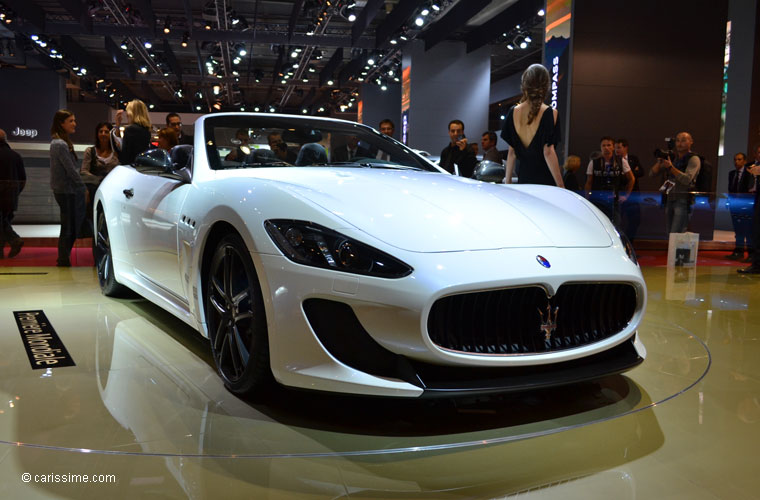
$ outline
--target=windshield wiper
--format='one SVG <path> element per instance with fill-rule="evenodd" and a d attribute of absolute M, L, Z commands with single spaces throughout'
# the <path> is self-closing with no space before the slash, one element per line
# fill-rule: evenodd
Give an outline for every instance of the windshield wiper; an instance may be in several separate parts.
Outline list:
<path fill-rule="evenodd" d="M 401 170 L 413 170 L 420 171 L 424 169 L 420 169 L 422 168 L 406 165 L 387 163 L 361 162 L 360 161 L 359 165 L 363 167 L 374 168 L 396 169 Z"/>
<path fill-rule="evenodd" d="M 290 163 L 282 161 L 268 161 L 266 162 L 256 162 L 248 163 L 246 162 L 242 163 L 238 166 L 234 166 L 231 168 L 259 167 L 257 166 L 293 166 Z"/>
<path fill-rule="evenodd" d="M 328 166 L 357 166 L 365 168 L 383 168 L 387 169 L 410 170 L 415 170 L 419 171 L 424 170 L 418 167 L 411 166 L 392 163 L 376 162 L 370 162 L 362 160 L 352 161 L 331 162 Z"/>

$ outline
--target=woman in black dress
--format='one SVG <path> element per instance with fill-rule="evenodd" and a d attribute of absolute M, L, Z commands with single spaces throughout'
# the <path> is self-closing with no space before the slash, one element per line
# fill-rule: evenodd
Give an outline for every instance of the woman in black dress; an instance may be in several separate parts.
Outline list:
<path fill-rule="evenodd" d="M 147 109 L 144 103 L 138 99 L 134 99 L 127 104 L 126 109 L 126 113 L 128 121 L 128 125 L 124 131 L 119 156 L 121 164 L 128 165 L 133 163 L 137 155 L 145 151 L 150 147 L 151 133 L 151 124 Z M 118 131 L 119 127 L 121 123 L 124 111 L 119 110 L 116 115 L 116 126 L 114 130 Z"/>
<path fill-rule="evenodd" d="M 523 73 L 521 82 L 522 100 L 508 112 L 501 136 L 510 146 L 507 159 L 505 183 L 511 183 L 513 173 L 517 173 L 518 183 L 543 184 L 564 187 L 562 176 L 555 148 L 560 139 L 560 130 L 557 111 L 550 108 L 543 102 L 549 90 L 550 76 L 545 67 L 539 64 L 533 64 Z"/>

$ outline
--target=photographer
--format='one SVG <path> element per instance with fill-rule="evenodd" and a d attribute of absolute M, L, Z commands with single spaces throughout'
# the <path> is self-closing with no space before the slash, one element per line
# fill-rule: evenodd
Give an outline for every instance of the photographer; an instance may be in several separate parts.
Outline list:
<path fill-rule="evenodd" d="M 649 175 L 654 176 L 661 172 L 665 173 L 665 181 L 659 190 L 666 194 L 666 234 L 674 232 L 681 233 L 686 231 L 691 213 L 691 206 L 693 198 L 692 192 L 701 164 L 699 157 L 690 151 L 694 140 L 688 132 L 682 132 L 677 135 L 673 144 L 668 151 L 656 150 L 655 155 L 657 160 L 650 170 Z"/>
<path fill-rule="evenodd" d="M 472 178 L 477 161 L 475 154 L 469 146 L 466 138 L 464 134 L 464 125 L 462 121 L 458 120 L 453 120 L 449 123 L 448 130 L 450 141 L 450 145 L 443 149 L 440 156 L 440 166 L 450 173 L 455 174 L 458 170 L 458 175 L 469 178 Z"/>

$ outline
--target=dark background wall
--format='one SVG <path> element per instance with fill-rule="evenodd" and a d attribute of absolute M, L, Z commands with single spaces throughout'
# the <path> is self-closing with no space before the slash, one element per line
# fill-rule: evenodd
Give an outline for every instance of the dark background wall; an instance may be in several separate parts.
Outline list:
<path fill-rule="evenodd" d="M 0 110 L 0 127 L 6 131 L 9 141 L 30 142 L 50 142 L 50 131 L 53 115 L 59 109 L 66 106 L 65 81 L 61 75 L 53 71 L 47 70 L 37 70 L 1 69 L 0 74 Z M 17 127 L 28 130 L 37 130 L 37 137 L 16 136 L 12 133 Z"/>
<path fill-rule="evenodd" d="M 680 131 L 689 131 L 694 138 L 693 151 L 703 154 L 713 165 L 717 165 L 720 124 L 722 73 L 727 13 L 727 0 L 696 1 L 674 0 L 655 2 L 642 2 L 598 0 L 575 1 L 573 41 L 573 73 L 569 135 L 569 154 L 579 155 L 583 160 L 584 179 L 589 153 L 599 149 L 599 138 L 604 135 L 627 138 L 631 145 L 630 152 L 639 156 L 646 168 L 653 164 L 652 150 L 664 146 L 663 138 L 674 136 Z M 656 190 L 661 181 L 651 178 L 641 181 L 641 189 Z"/>
<path fill-rule="evenodd" d="M 760 8 L 756 9 L 755 33 L 754 46 L 755 48 L 753 70 L 751 75 L 753 84 L 751 94 L 749 134 L 747 147 L 747 151 L 751 159 L 755 153 L 757 147 L 760 147 Z"/>

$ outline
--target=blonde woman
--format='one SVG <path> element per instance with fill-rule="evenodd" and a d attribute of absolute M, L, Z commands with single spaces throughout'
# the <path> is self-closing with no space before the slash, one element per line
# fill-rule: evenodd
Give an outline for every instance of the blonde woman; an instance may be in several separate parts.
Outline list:
<path fill-rule="evenodd" d="M 80 175 L 79 163 L 70 137 L 76 130 L 76 120 L 73 113 L 64 109 L 55 112 L 51 129 L 52 140 L 50 148 L 50 183 L 55 198 L 60 208 L 60 219 L 61 225 L 58 244 L 58 252 L 57 267 L 71 267 L 70 253 L 85 217 L 85 197 L 86 187 Z"/>
<path fill-rule="evenodd" d="M 560 129 L 557 111 L 544 104 L 550 85 L 550 76 L 545 67 L 539 64 L 533 64 L 523 73 L 521 82 L 522 100 L 508 112 L 501 136 L 510 146 L 507 158 L 505 183 L 511 183 L 512 175 L 516 171 L 519 183 L 554 185 L 564 187 L 562 176 L 555 148 L 560 139 Z"/>
<path fill-rule="evenodd" d="M 147 108 L 142 101 L 136 99 L 129 102 L 126 106 L 126 113 L 128 122 L 128 126 L 124 130 L 119 158 L 122 164 L 128 165 L 133 163 L 138 154 L 142 153 L 150 147 L 151 133 L 151 123 L 148 114 Z M 124 110 L 119 110 L 116 114 L 116 125 L 115 129 L 117 131 L 123 119 Z"/>

